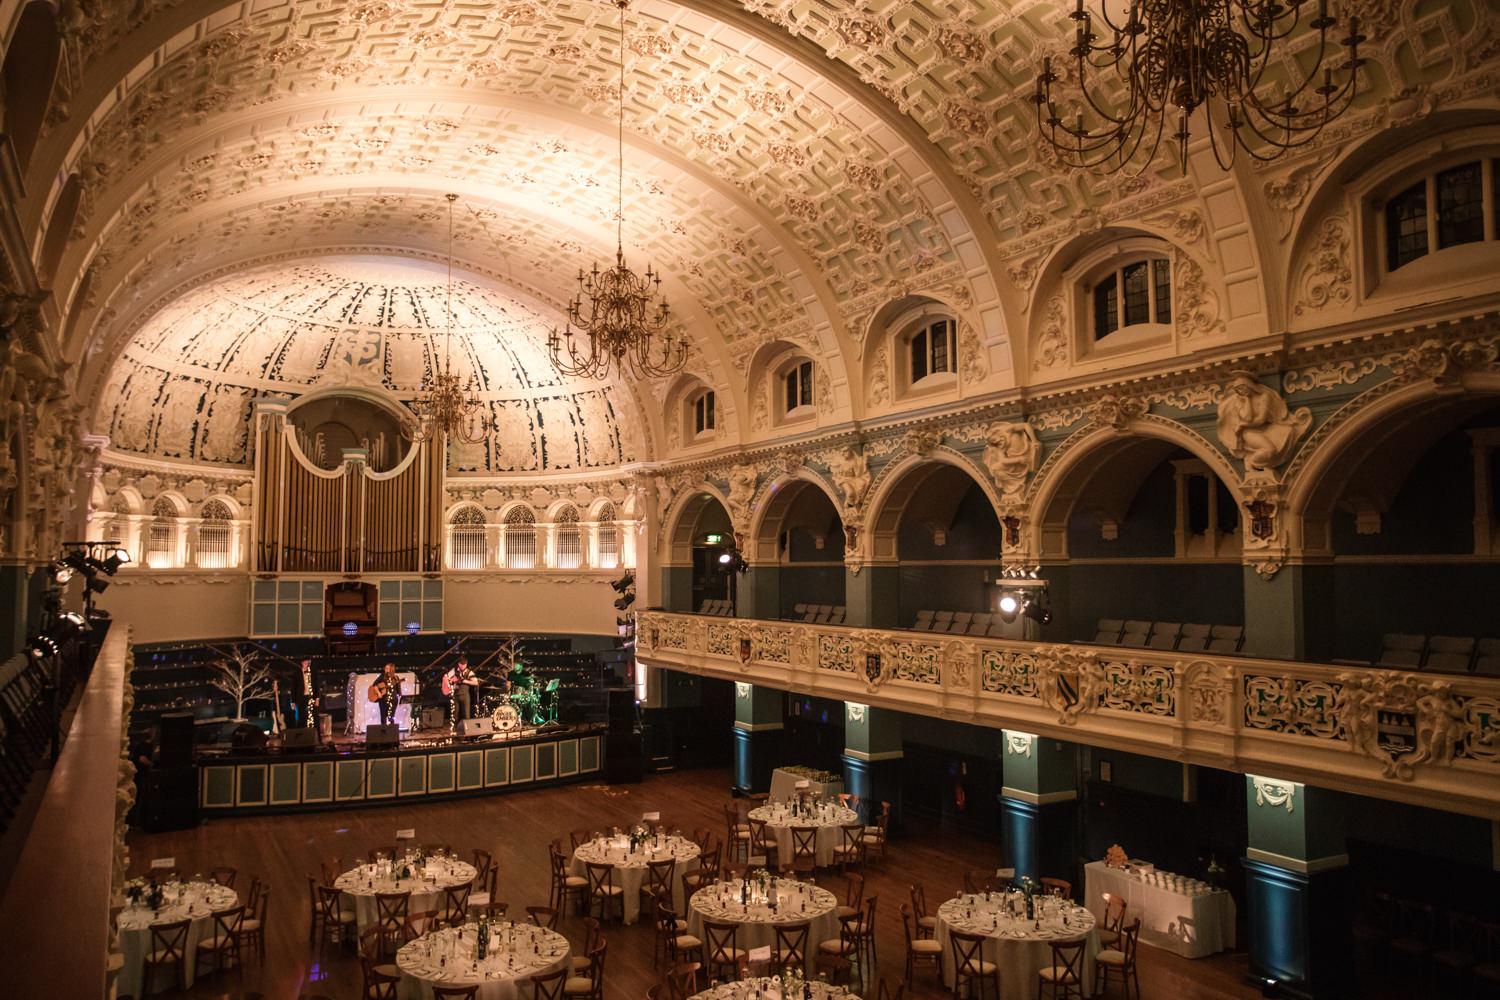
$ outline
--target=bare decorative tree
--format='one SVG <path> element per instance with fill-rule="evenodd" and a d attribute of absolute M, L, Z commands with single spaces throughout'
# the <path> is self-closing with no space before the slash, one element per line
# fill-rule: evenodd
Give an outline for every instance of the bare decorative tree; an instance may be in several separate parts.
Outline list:
<path fill-rule="evenodd" d="M 236 701 L 234 722 L 245 721 L 244 706 L 247 702 L 272 698 L 272 671 L 251 650 L 233 646 L 226 650 L 213 647 L 226 658 L 212 664 L 213 673 L 209 679 L 210 684 L 227 694 Z"/>

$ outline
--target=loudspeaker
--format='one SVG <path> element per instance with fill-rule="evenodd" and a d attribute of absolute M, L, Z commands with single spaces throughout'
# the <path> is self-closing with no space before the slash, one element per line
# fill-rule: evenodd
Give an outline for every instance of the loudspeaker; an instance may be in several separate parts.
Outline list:
<path fill-rule="evenodd" d="M 193 759 L 194 715 L 186 712 L 161 714 L 158 725 L 160 736 L 157 760 L 160 767 L 167 768 L 187 767 L 192 765 Z"/>
<path fill-rule="evenodd" d="M 608 689 L 608 724 L 610 733 L 628 733 L 635 729 L 636 722 L 636 711 L 635 692 L 633 688 Z"/>
<path fill-rule="evenodd" d="M 495 731 L 493 718 L 488 717 L 465 719 L 460 721 L 459 736 L 464 737 L 493 735 Z"/>
<path fill-rule="evenodd" d="M 144 800 L 141 811 L 142 825 L 145 831 L 154 833 L 191 828 L 197 825 L 197 768 L 191 765 L 184 767 L 153 767 L 147 771 L 144 786 Z"/>
<path fill-rule="evenodd" d="M 445 708 L 439 706 L 423 708 L 420 713 L 420 720 L 423 729 L 437 729 L 442 727 L 446 720 Z"/>
<path fill-rule="evenodd" d="M 282 746 L 283 750 L 291 750 L 310 749 L 316 746 L 318 741 L 316 732 L 309 726 L 288 729 L 283 735 Z"/>
<path fill-rule="evenodd" d="M 382 725 L 378 724 L 369 725 L 366 730 L 366 749 L 379 749 L 394 748 L 398 746 L 400 739 L 399 726 L 394 723 Z"/>
<path fill-rule="evenodd" d="M 611 733 L 605 736 L 604 780 L 610 784 L 637 783 L 643 780 L 644 770 L 643 740 L 639 733 Z"/>

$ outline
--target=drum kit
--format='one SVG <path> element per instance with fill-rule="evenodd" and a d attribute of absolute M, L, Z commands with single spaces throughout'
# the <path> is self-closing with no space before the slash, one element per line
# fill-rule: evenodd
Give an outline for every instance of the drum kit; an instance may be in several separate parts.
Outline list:
<path fill-rule="evenodd" d="M 546 720 L 543 707 L 550 695 L 550 715 L 555 718 L 559 684 L 554 678 L 540 689 L 521 664 L 515 664 L 510 671 L 508 690 L 486 696 L 485 709 L 492 719 L 497 732 L 506 733 L 515 731 L 527 724 L 539 724 Z"/>

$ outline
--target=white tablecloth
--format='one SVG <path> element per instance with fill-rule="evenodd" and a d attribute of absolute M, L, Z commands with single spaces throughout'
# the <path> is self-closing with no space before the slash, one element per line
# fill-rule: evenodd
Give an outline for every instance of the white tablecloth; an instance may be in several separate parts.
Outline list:
<path fill-rule="evenodd" d="M 457 928 L 448 928 L 427 934 L 405 944 L 396 954 L 396 965 L 402 976 L 397 991 L 401 1000 L 430 1000 L 433 986 L 450 987 L 479 984 L 478 1000 L 512 1000 L 532 994 L 526 983 L 530 977 L 554 972 L 569 962 L 572 948 L 562 934 L 527 923 L 498 922 L 491 926 L 491 943 L 483 963 L 474 960 L 478 924 L 471 923 L 462 928 L 462 938 Z"/>
<path fill-rule="evenodd" d="M 1105 911 L 1103 894 L 1107 892 L 1126 900 L 1125 925 L 1139 917 L 1141 921 L 1140 943 L 1172 951 L 1186 958 L 1201 958 L 1234 947 L 1236 940 L 1236 906 L 1228 891 L 1219 890 L 1190 894 L 1147 883 L 1121 869 L 1108 868 L 1101 860 L 1085 866 L 1085 904 L 1101 920 Z"/>
<path fill-rule="evenodd" d="M 679 915 L 684 914 L 682 876 L 698 868 L 701 849 L 688 838 L 663 836 L 639 847 L 635 853 L 629 853 L 629 836 L 599 838 L 580 845 L 575 852 L 572 862 L 573 874 L 587 878 L 586 863 L 608 863 L 614 866 L 614 884 L 623 889 L 623 907 L 625 923 L 634 923 L 639 917 L 641 887 L 647 883 L 649 862 L 672 858 L 675 862 L 670 880 L 673 898 L 672 908 Z"/>
<path fill-rule="evenodd" d="M 814 810 L 813 816 L 793 816 L 785 804 L 771 803 L 752 810 L 747 814 L 749 819 L 766 822 L 768 829 L 776 839 L 778 850 L 778 861 L 782 868 L 790 868 L 793 845 L 791 831 L 792 826 L 809 825 L 817 827 L 815 838 L 816 864 L 823 868 L 833 863 L 833 850 L 842 840 L 842 825 L 859 822 L 859 817 L 854 811 L 836 803 Z"/>
<path fill-rule="evenodd" d="M 155 983 L 143 984 L 145 957 L 151 946 L 151 924 L 170 924 L 186 918 L 191 919 L 186 940 L 185 983 L 191 988 L 195 978 L 198 942 L 212 933 L 212 912 L 234 908 L 239 898 L 233 889 L 213 883 L 174 883 L 164 888 L 166 903 L 156 914 L 143 906 L 125 906 L 118 917 L 119 939 L 123 957 L 123 967 L 117 982 L 117 994 L 139 997 L 145 995 L 147 986 L 157 990 L 167 986 L 167 972 L 157 973 Z M 170 986 L 176 987 L 175 979 Z"/>
<path fill-rule="evenodd" d="M 786 800 L 797 794 L 796 783 L 806 779 L 801 775 L 783 768 L 777 768 L 773 770 L 769 792 L 770 798 L 774 800 Z M 843 792 L 843 783 L 840 778 L 830 782 L 811 781 L 807 793 L 813 795 L 821 795 L 825 798 L 835 798 Z"/>
<path fill-rule="evenodd" d="M 837 898 L 832 893 L 811 883 L 776 878 L 777 911 L 773 914 L 764 898 L 754 898 L 747 908 L 741 901 L 741 880 L 712 885 L 695 893 L 689 905 L 689 933 L 708 944 L 702 923 L 705 919 L 717 923 L 733 923 L 738 925 L 736 948 L 747 951 L 759 947 L 775 947 L 775 926 L 806 921 L 810 923 L 807 946 L 808 969 L 812 969 L 819 942 L 839 938 L 839 926 L 836 915 Z"/>
<path fill-rule="evenodd" d="M 725 983 L 694 995 L 688 1000 L 783 1000 L 783 994 L 778 977 L 757 977 Z M 810 988 L 812 1000 L 861 1000 L 845 987 L 827 984 L 821 981 L 811 980 L 807 982 Z M 790 1000 L 801 1000 L 801 992 Z"/>
<path fill-rule="evenodd" d="M 1100 946 L 1094 916 L 1088 910 L 1065 901 L 1045 901 L 1040 929 L 1030 920 L 1012 918 L 1005 914 L 1000 894 L 994 894 L 995 903 L 986 903 L 983 896 L 964 896 L 945 901 L 937 910 L 935 937 L 942 947 L 942 965 L 945 984 L 952 988 L 954 972 L 950 930 L 988 935 L 981 952 L 983 959 L 998 965 L 1001 979 L 1001 1000 L 1034 1000 L 1039 996 L 1038 971 L 1052 964 L 1051 944 L 1055 941 L 1069 941 L 1084 937 L 1086 944 L 1083 960 L 1084 990 L 1086 995 L 1094 994 L 1094 964 Z"/>
<path fill-rule="evenodd" d="M 399 879 L 389 874 L 390 862 L 374 865 L 362 865 L 340 875 L 333 885 L 344 893 L 345 902 L 356 914 L 357 929 L 360 933 L 378 922 L 378 903 L 376 897 L 380 893 L 411 892 L 408 914 L 432 910 L 441 914 L 444 908 L 446 890 L 473 881 L 477 873 L 471 864 L 452 858 L 428 858 L 423 877 Z"/>

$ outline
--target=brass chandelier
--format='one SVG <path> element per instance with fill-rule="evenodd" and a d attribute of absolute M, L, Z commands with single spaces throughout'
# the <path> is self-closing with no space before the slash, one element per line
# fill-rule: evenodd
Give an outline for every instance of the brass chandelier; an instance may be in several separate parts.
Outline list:
<path fill-rule="evenodd" d="M 628 0 L 613 0 L 620 11 L 617 141 L 617 250 L 615 263 L 601 270 L 596 262 L 590 272 L 578 271 L 578 290 L 569 304 L 563 333 L 551 329 L 548 340 L 550 358 L 564 376 L 607 379 L 612 371 L 622 375 L 629 371 L 637 377 L 651 378 L 669 375 L 681 370 L 687 361 L 687 343 L 669 329 L 669 306 L 659 296 L 660 277 L 649 265 L 642 276 L 627 267 L 623 254 L 623 136 L 625 13 Z M 581 347 L 574 328 L 588 343 Z"/>
<path fill-rule="evenodd" d="M 1059 110 L 1052 88 L 1061 78 L 1047 56 L 1034 93 L 1040 133 L 1067 165 L 1113 173 L 1138 159 L 1140 170 L 1152 161 L 1170 125 L 1177 144 L 1179 165 L 1186 171 L 1190 116 L 1200 107 L 1204 108 L 1213 152 L 1221 167 L 1228 170 L 1239 147 L 1258 160 L 1270 160 L 1309 142 L 1348 108 L 1356 92 L 1362 37 L 1357 16 L 1347 17 L 1347 35 L 1334 45 L 1328 35 L 1338 22 L 1328 11 L 1328 0 L 1316 0 L 1316 16 L 1306 20 L 1305 30 L 1317 33 L 1316 59 L 1300 75 L 1291 53 L 1279 61 L 1271 60 L 1273 46 L 1295 34 L 1315 0 L 1130 0 L 1119 25 L 1101 8 L 1105 37 L 1095 34 L 1093 16 L 1076 0 L 1074 44 L 1069 50 L 1078 97 L 1069 111 Z M 1101 76 L 1118 86 L 1121 94 L 1104 93 Z M 1346 50 L 1347 58 L 1334 67 L 1337 49 Z M 1283 73 L 1303 76 L 1300 85 Z"/>
<path fill-rule="evenodd" d="M 477 444 L 486 440 L 487 428 L 484 403 L 472 391 L 472 385 L 465 387 L 451 370 L 452 303 L 453 279 L 453 206 L 459 195 L 450 193 L 445 196 L 448 203 L 448 249 L 445 311 L 446 315 L 444 350 L 442 369 L 423 381 L 423 395 L 411 403 L 417 425 L 416 434 L 420 439 L 433 440 L 440 435 L 468 444 Z"/>

